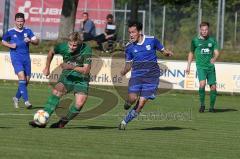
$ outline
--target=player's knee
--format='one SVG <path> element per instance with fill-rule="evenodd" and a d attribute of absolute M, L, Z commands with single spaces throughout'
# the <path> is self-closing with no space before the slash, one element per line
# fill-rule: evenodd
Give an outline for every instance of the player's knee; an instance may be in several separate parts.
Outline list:
<path fill-rule="evenodd" d="M 136 103 L 137 98 L 138 100 L 137 96 L 131 95 L 130 95 L 128 99 L 128 103 L 129 101 L 132 105 L 135 101 Z"/>
<path fill-rule="evenodd" d="M 206 84 L 204 83 L 199 83 L 199 87 L 201 88 L 205 88 Z"/>
<path fill-rule="evenodd" d="M 52 95 L 53 94 L 59 97 L 60 97 L 64 95 L 64 92 L 62 92 L 56 89 L 53 89 L 52 91 Z"/>
<path fill-rule="evenodd" d="M 85 102 L 86 101 L 81 100 L 77 100 L 79 101 L 76 101 L 75 105 L 77 109 L 81 109 L 83 106 Z"/>
<path fill-rule="evenodd" d="M 216 85 L 211 85 L 210 88 L 212 90 L 216 90 Z"/>

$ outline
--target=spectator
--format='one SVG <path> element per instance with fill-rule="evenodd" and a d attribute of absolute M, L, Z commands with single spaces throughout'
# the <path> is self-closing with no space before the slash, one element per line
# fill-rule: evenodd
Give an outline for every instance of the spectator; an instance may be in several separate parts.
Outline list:
<path fill-rule="evenodd" d="M 81 25 L 80 31 L 83 32 L 83 36 L 84 40 L 82 41 L 89 41 L 94 39 L 96 35 L 96 30 L 94 22 L 91 20 L 90 20 L 87 12 L 83 12 L 83 21 Z"/>
<path fill-rule="evenodd" d="M 116 41 L 116 25 L 114 23 L 113 16 L 112 14 L 108 14 L 106 17 L 106 23 L 105 32 L 97 36 L 96 36 L 95 40 L 97 41 L 99 50 L 103 51 L 103 48 L 102 43 L 107 42 L 105 41 L 109 41 L 108 45 L 108 49 L 110 49 L 111 48 L 113 44 L 112 45 L 112 41 Z"/>

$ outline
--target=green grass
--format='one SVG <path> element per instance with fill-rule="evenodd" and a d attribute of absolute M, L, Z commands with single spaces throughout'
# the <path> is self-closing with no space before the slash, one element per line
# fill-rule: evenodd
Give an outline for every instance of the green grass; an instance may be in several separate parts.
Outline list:
<path fill-rule="evenodd" d="M 129 124 L 126 131 L 118 131 L 117 126 L 125 112 L 123 109 L 123 101 L 120 97 L 116 107 L 104 114 L 95 118 L 86 120 L 74 120 L 67 125 L 64 129 L 52 129 L 48 128 L 42 129 L 29 127 L 27 123 L 33 118 L 33 114 L 36 110 L 41 108 L 50 92 L 47 86 L 43 84 L 33 85 L 29 85 L 30 98 L 35 107 L 31 110 L 23 109 L 23 102 L 20 109 L 14 109 L 10 98 L 14 95 L 17 85 L 13 83 L 1 83 L 0 88 L 0 99 L 1 103 L 0 112 L 0 158 L 22 158 L 26 159 L 39 158 L 57 158 L 61 159 L 70 158 L 105 159 L 126 158 L 133 159 L 138 158 L 161 159 L 175 158 L 182 159 L 213 159 L 239 158 L 240 140 L 240 119 L 239 106 L 240 100 L 239 96 L 228 96 L 222 95 L 218 97 L 216 105 L 219 110 L 216 114 L 207 112 L 202 114 L 198 114 L 198 98 L 197 94 L 187 94 L 172 92 L 158 95 L 156 99 L 148 103 L 144 109 L 141 116 Z M 83 111 L 90 110 L 103 101 L 99 96 L 93 98 L 90 91 L 90 97 L 87 102 Z M 58 119 L 56 115 L 52 115 L 49 125 Z M 108 88 L 107 91 L 117 94 L 115 90 Z"/>

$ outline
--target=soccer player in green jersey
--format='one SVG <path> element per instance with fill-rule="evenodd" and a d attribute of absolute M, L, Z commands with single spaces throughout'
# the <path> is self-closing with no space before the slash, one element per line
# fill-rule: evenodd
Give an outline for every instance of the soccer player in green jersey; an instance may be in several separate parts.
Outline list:
<path fill-rule="evenodd" d="M 58 54 L 62 55 L 63 59 L 63 63 L 61 64 L 62 72 L 58 81 L 52 91 L 52 94 L 49 96 L 44 109 L 50 116 L 57 107 L 59 103 L 60 98 L 67 93 L 73 92 L 75 97 L 75 102 L 70 106 L 69 111 L 66 116 L 62 118 L 57 122 L 49 126 L 52 128 L 62 128 L 71 120 L 78 115 L 83 106 L 87 99 L 88 95 L 88 90 L 90 78 L 91 61 L 92 51 L 90 47 L 86 44 L 82 42 L 81 36 L 78 32 L 74 32 L 69 35 L 68 42 L 58 43 L 54 48 L 49 51 L 47 58 L 46 65 L 43 71 L 44 75 L 48 76 L 50 73 L 50 65 L 54 55 Z M 33 127 L 41 127 L 43 128 L 47 125 L 38 125 L 34 120 L 28 123 Z"/>
<path fill-rule="evenodd" d="M 193 56 L 195 56 L 198 76 L 199 82 L 199 87 L 200 107 L 199 111 L 200 113 L 204 112 L 205 108 L 205 92 L 206 80 L 208 81 L 207 82 L 210 87 L 210 105 L 209 112 L 215 112 L 214 106 L 215 104 L 217 94 L 216 89 L 216 77 L 215 68 L 214 64 L 218 57 L 219 56 L 218 45 L 216 41 L 213 37 L 209 36 L 209 23 L 207 22 L 202 22 L 200 25 L 200 35 L 196 37 L 193 38 L 191 44 L 191 50 L 188 55 L 188 63 L 186 71 L 187 74 L 189 74 L 190 70 L 191 63 L 193 59 Z"/>

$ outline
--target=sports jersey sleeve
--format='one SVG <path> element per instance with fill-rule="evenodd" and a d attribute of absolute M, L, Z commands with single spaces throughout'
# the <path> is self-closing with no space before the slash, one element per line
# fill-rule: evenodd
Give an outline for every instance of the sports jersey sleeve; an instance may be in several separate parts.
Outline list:
<path fill-rule="evenodd" d="M 36 38 L 36 37 L 32 31 L 33 30 L 29 29 L 29 33 L 28 36 L 31 40 L 35 40 Z"/>
<path fill-rule="evenodd" d="M 191 42 L 191 52 L 194 52 L 196 47 L 195 48 L 194 41 L 193 39 Z"/>
<path fill-rule="evenodd" d="M 217 42 L 214 38 L 214 41 L 213 46 L 214 50 L 219 50 L 219 47 Z"/>
<path fill-rule="evenodd" d="M 56 44 L 58 45 L 55 45 L 54 49 L 54 53 L 57 54 L 61 54 L 61 44 Z"/>
<path fill-rule="evenodd" d="M 154 44 L 156 48 L 156 50 L 161 51 L 163 51 L 164 47 L 161 43 L 157 38 L 154 38 Z"/>
<path fill-rule="evenodd" d="M 133 60 L 133 56 L 130 48 L 128 46 L 125 51 L 125 61 L 127 62 L 131 62 Z"/>
<path fill-rule="evenodd" d="M 92 49 L 89 47 L 87 47 L 84 54 L 83 55 L 83 64 L 91 64 L 92 60 L 91 58 L 92 56 Z"/>
<path fill-rule="evenodd" d="M 6 41 L 6 42 L 10 41 L 10 37 L 11 39 L 10 34 L 11 33 L 7 32 L 3 35 L 2 40 L 2 41 Z"/>

